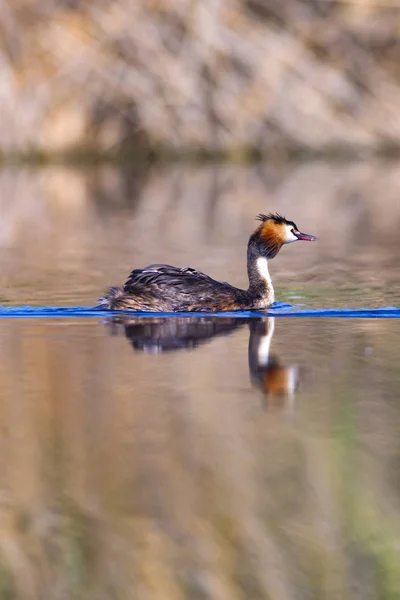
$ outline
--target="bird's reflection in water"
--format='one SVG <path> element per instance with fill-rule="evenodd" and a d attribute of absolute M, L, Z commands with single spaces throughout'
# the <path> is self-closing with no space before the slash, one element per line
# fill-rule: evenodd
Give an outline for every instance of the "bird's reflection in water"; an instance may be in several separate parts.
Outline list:
<path fill-rule="evenodd" d="M 168 351 L 183 350 L 192 350 L 216 337 L 228 335 L 245 324 L 249 319 L 233 318 L 199 317 L 184 317 L 150 318 L 137 317 L 133 318 L 118 317 L 113 320 L 113 325 L 123 326 L 125 335 L 130 341 L 134 349 L 145 352 L 154 354 Z"/>
<path fill-rule="evenodd" d="M 251 319 L 249 324 L 250 332 L 248 352 L 249 368 L 251 380 L 252 384 L 261 390 L 265 396 L 265 406 L 270 408 L 274 407 L 279 408 L 291 407 L 295 392 L 299 386 L 300 382 L 300 368 L 296 365 L 285 365 L 279 356 L 275 353 L 271 353 L 270 349 L 275 330 L 275 317 Z"/>
<path fill-rule="evenodd" d="M 251 383 L 263 393 L 265 399 L 264 408 L 290 409 L 293 403 L 293 399 L 300 382 L 300 368 L 296 365 L 286 365 L 282 359 L 275 353 L 271 353 L 270 349 L 275 330 L 275 318 L 271 317 L 249 318 L 211 317 L 184 317 L 152 318 L 121 316 L 112 319 L 109 323 L 112 334 L 124 333 L 131 343 L 134 350 L 155 354 L 168 351 L 187 350 L 192 350 L 216 337 L 229 335 L 234 331 L 247 325 L 249 329 L 248 361 Z"/>

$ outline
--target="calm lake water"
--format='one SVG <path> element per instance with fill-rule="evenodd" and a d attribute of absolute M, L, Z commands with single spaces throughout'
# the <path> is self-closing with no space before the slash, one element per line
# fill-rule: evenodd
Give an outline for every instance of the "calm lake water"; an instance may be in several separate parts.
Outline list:
<path fill-rule="evenodd" d="M 0 318 L 0 599 L 233 600 L 400 599 L 400 319 L 257 318 L 100 316 L 94 318 Z M 7 170 L 0 172 L 0 294 L 3 307 L 34 306 L 91 307 L 107 285 L 122 283 L 132 268 L 159 261 L 196 267 L 239 286 L 245 286 L 245 247 L 257 213 L 277 210 L 295 221 L 301 230 L 320 236 L 320 242 L 286 247 L 270 265 L 278 300 L 309 308 L 372 308 L 400 306 L 399 232 L 400 220 L 400 171 L 396 165 L 365 164 L 328 166 L 322 163 L 292 168 L 230 168 L 175 169 L 135 175 L 109 169 L 77 171 L 56 167 L 41 171 Z"/>

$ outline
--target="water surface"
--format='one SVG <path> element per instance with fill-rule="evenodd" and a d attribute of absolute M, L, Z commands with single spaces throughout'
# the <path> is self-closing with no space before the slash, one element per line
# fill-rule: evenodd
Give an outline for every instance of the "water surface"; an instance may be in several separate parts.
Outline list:
<path fill-rule="evenodd" d="M 177 167 L 140 173 L 108 168 L 82 170 L 54 167 L 38 171 L 26 169 L 6 169 L 0 172 L 0 301 L 6 305 L 92 306 L 108 286 L 123 283 L 133 268 L 163 262 L 180 266 L 191 266 L 239 287 L 247 287 L 245 256 L 248 237 L 256 226 L 255 216 L 261 212 L 278 211 L 296 222 L 299 228 L 320 238 L 316 244 L 300 243 L 286 246 L 270 264 L 277 300 L 317 308 L 374 308 L 400 305 L 399 237 L 400 221 L 400 171 L 396 163 L 354 163 L 349 165 L 318 162 L 313 164 L 251 167 L 229 166 L 190 168 Z"/>
<path fill-rule="evenodd" d="M 316 163 L 311 165 L 285 166 L 178 168 L 141 173 L 104 169 L 74 171 L 60 167 L 40 171 L 9 169 L 0 174 L 0 599 L 245 600 L 400 599 L 400 396 L 400 281 L 399 277 L 400 171 L 396 165 L 362 163 L 349 165 Z M 303 230 L 320 237 L 318 244 L 298 244 L 286 247 L 270 265 L 279 304 L 266 314 L 182 315 L 123 315 L 92 309 L 107 285 L 123 283 L 132 268 L 160 262 L 192 266 L 246 288 L 245 249 L 257 213 L 270 211 L 283 212 Z"/>
<path fill-rule="evenodd" d="M 400 321 L 391 319 L 229 318 L 198 317 L 146 318 L 120 316 L 108 319 L 0 319 L 1 432 L 0 443 L 1 498 L 0 577 L 4 597 L 56 597 L 103 598 L 349 598 L 357 588 L 360 598 L 395 598 L 400 592 L 398 581 L 400 502 L 399 471 L 400 389 Z"/>

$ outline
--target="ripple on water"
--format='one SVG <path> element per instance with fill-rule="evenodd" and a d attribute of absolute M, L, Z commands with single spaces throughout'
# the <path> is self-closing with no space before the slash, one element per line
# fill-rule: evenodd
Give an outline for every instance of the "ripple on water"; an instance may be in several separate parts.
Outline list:
<path fill-rule="evenodd" d="M 178 316 L 202 317 L 209 316 L 247 318 L 254 318 L 267 315 L 282 317 L 351 318 L 400 318 L 400 308 L 388 307 L 373 309 L 310 309 L 284 303 L 277 303 L 267 311 L 245 311 L 214 313 L 163 313 L 129 312 L 130 315 L 138 315 L 142 317 L 161 317 L 170 318 Z M 124 311 L 116 311 L 106 310 L 95 307 L 43 307 L 22 306 L 18 307 L 0 307 L 0 318 L 46 318 L 107 317 L 114 314 L 120 314 Z"/>

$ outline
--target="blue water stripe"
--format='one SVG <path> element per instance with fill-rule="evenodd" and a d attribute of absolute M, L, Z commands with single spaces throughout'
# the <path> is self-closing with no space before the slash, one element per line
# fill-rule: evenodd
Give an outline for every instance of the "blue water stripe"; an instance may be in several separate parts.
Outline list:
<path fill-rule="evenodd" d="M 400 318 L 400 308 L 389 307 L 374 309 L 311 309 L 293 306 L 288 304 L 276 303 L 272 308 L 266 311 L 248 311 L 213 313 L 177 313 L 157 313 L 112 311 L 98 308 L 82 307 L 63 308 L 59 307 L 33 307 L 29 306 L 13 307 L 0 307 L 0 318 L 80 318 L 107 317 L 124 314 L 134 317 L 152 318 L 157 317 L 173 318 L 177 316 L 184 317 L 206 317 L 253 318 L 265 316 L 286 317 L 351 318 L 389 318 L 396 319 Z"/>

